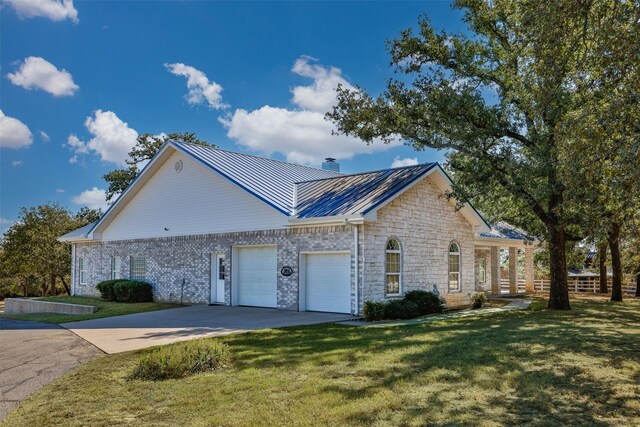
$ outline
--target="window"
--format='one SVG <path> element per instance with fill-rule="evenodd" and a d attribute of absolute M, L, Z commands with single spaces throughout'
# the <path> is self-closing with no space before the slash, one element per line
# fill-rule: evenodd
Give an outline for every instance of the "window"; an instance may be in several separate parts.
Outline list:
<path fill-rule="evenodd" d="M 80 257 L 78 261 L 79 263 L 79 277 L 80 285 L 86 285 L 88 280 L 88 273 L 87 262 L 86 258 L 82 257 Z"/>
<path fill-rule="evenodd" d="M 143 281 L 146 280 L 146 266 L 145 257 L 141 256 L 130 256 L 130 279 L 133 280 Z"/>
<path fill-rule="evenodd" d="M 486 258 L 479 258 L 478 269 L 478 279 L 480 283 L 482 283 L 486 282 Z"/>
<path fill-rule="evenodd" d="M 449 247 L 449 291 L 456 291 L 460 290 L 460 249 L 457 243 L 451 243 Z"/>
<path fill-rule="evenodd" d="M 115 256 L 111 258 L 111 272 L 112 270 L 111 277 L 113 279 L 120 279 L 121 277 L 121 257 L 117 256 Z"/>
<path fill-rule="evenodd" d="M 385 291 L 386 295 L 400 295 L 401 277 L 401 251 L 399 242 L 395 239 L 389 239 L 386 245 L 385 258 Z"/>

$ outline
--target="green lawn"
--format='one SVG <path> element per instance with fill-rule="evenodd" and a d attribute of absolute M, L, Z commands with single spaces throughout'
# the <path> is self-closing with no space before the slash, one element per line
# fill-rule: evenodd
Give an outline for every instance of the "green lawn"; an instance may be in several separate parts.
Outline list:
<path fill-rule="evenodd" d="M 332 324 L 261 331 L 224 337 L 236 359 L 231 369 L 165 382 L 126 381 L 138 356 L 148 350 L 101 357 L 51 383 L 22 404 L 6 419 L 6 426 L 106 426 L 129 425 L 143 426 L 268 425 L 370 425 L 374 426 L 447 425 L 640 425 L 640 299 L 617 304 L 595 300 L 574 300 L 572 312 L 551 312 L 544 310 L 512 312 L 426 324 L 383 329 L 347 327 Z"/>
<path fill-rule="evenodd" d="M 24 320 L 51 323 L 61 323 L 92 319 L 116 316 L 178 307 L 179 305 L 166 304 L 153 302 L 147 303 L 122 303 L 105 301 L 98 298 L 71 296 L 58 296 L 50 297 L 38 298 L 39 300 L 57 302 L 79 304 L 97 306 L 99 311 L 91 314 L 73 315 L 46 313 L 23 314 L 15 315 L 1 315 L 0 317 L 8 318 L 18 320 Z"/>

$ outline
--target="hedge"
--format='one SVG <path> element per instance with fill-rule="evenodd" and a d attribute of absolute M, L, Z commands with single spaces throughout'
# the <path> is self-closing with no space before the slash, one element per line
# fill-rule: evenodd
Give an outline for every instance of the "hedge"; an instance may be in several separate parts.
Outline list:
<path fill-rule="evenodd" d="M 365 301 L 363 309 L 363 313 L 365 320 L 370 321 L 408 319 L 435 313 L 441 313 L 445 305 L 445 300 L 437 294 L 431 292 L 420 290 L 415 290 L 406 293 L 403 299 L 395 299 L 384 302 Z"/>
<path fill-rule="evenodd" d="M 114 301 L 127 303 L 144 302 L 152 302 L 153 300 L 152 286 L 145 282 L 118 279 L 116 280 L 109 280 L 101 282 L 96 286 L 100 292 L 103 299 L 110 301 Z"/>

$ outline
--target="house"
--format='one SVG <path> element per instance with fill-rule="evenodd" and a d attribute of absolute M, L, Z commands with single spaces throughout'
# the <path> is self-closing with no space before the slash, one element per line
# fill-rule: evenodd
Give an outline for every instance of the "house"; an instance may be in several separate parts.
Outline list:
<path fill-rule="evenodd" d="M 99 221 L 72 232 L 59 239 L 72 244 L 72 292 L 76 295 L 96 295 L 96 283 L 113 278 L 129 278 L 151 282 L 156 300 L 265 307 L 360 314 L 364 301 L 396 298 L 413 289 L 438 290 L 451 305 L 466 302 L 469 293 L 477 289 L 499 293 L 499 247 L 509 247 L 512 251 L 524 249 L 530 262 L 527 286 L 533 283 L 533 253 L 522 238 L 491 227 L 471 205 L 465 203 L 459 210 L 446 195 L 452 183 L 440 165 L 435 163 L 347 175 L 339 173 L 337 163 L 331 158 L 319 169 L 208 147 L 170 141 L 166 143 Z"/>

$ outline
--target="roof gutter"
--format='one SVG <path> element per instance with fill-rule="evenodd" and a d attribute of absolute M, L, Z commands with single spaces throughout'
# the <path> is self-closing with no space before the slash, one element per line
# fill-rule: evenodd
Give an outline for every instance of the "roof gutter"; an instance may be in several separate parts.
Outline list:
<path fill-rule="evenodd" d="M 348 223 L 351 224 L 360 224 L 364 223 L 364 217 L 359 214 L 352 215 L 341 215 L 325 217 L 303 218 L 290 218 L 288 227 L 299 227 L 313 225 L 344 225 Z"/>

